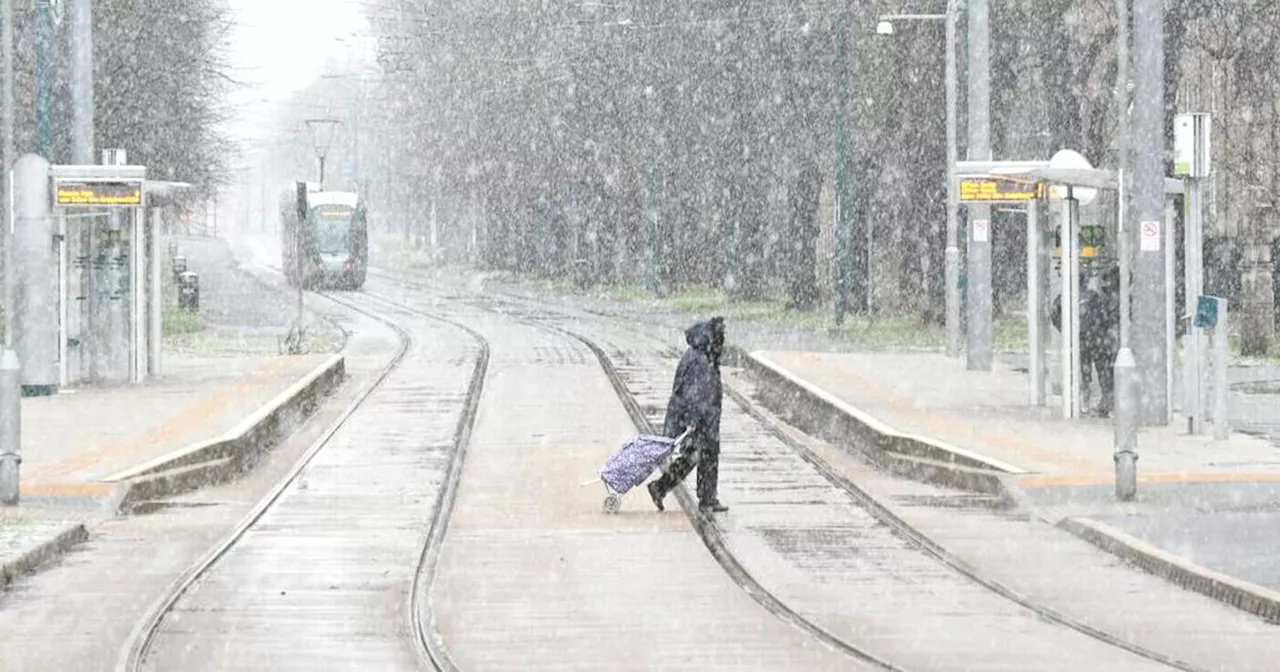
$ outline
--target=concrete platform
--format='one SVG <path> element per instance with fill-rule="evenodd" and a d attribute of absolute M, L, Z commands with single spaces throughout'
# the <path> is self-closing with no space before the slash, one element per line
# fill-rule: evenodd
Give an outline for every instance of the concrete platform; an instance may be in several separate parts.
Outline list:
<path fill-rule="evenodd" d="M 1275 559 L 1273 533 L 1280 523 L 1280 450 L 1267 435 L 1233 433 L 1227 441 L 1188 435 L 1181 424 L 1140 430 L 1138 496 L 1134 502 L 1118 502 L 1114 495 L 1113 427 L 1108 419 L 1063 420 L 1057 407 L 1032 407 L 1028 400 L 1026 375 L 1000 362 L 992 372 L 967 371 L 962 361 L 935 354 L 868 354 L 764 351 L 751 353 L 746 364 L 769 391 L 765 396 L 793 421 L 799 407 L 823 408 L 822 421 L 806 414 L 811 429 L 832 437 L 831 417 L 837 414 L 864 436 L 878 437 L 874 448 L 892 460 L 919 460 L 918 471 L 937 482 L 941 471 L 988 473 L 1010 500 L 1153 573 L 1269 619 L 1280 616 L 1280 560 Z M 1255 416 L 1240 419 L 1264 428 L 1279 418 L 1261 415 L 1265 397 L 1245 408 Z"/>
<path fill-rule="evenodd" d="M 1011 467 L 1010 472 L 1021 472 L 1016 481 L 1025 486 L 1110 484 L 1113 480 L 1113 431 L 1110 419 L 1064 419 L 1056 406 L 1032 407 L 1028 401 L 1026 376 L 1006 364 L 988 372 L 966 370 L 963 361 L 932 354 L 871 354 L 787 352 L 759 352 L 752 357 L 763 363 L 772 363 L 902 433 L 920 434 Z M 1257 480 L 1280 480 L 1280 452 L 1265 438 L 1236 433 L 1226 441 L 1216 441 L 1210 436 L 1190 436 L 1177 425 L 1140 430 L 1140 482 L 1179 482 Z"/>
<path fill-rule="evenodd" d="M 170 372 L 155 382 L 134 387 L 70 389 L 50 397 L 23 399 L 23 453 L 22 494 L 26 497 L 106 496 L 128 469 L 194 444 L 219 438 L 327 361 L 329 354 L 293 357 L 205 358 L 189 357 L 171 364 Z"/>
<path fill-rule="evenodd" d="M 329 351 L 291 357 L 273 353 L 274 335 L 249 331 L 280 330 L 266 316 L 279 317 L 288 298 L 264 291 L 235 267 L 225 243 L 211 239 L 181 241 L 180 249 L 222 295 L 209 303 L 220 308 L 207 316 L 205 334 L 167 336 L 162 349 L 162 374 L 140 385 L 66 387 L 53 396 L 24 398 L 22 402 L 22 464 L 19 506 L 0 510 L 0 561 L 6 580 L 31 571 L 86 538 L 88 526 L 124 511 L 134 502 L 228 480 L 311 411 L 320 398 L 343 380 L 346 359 Z"/>

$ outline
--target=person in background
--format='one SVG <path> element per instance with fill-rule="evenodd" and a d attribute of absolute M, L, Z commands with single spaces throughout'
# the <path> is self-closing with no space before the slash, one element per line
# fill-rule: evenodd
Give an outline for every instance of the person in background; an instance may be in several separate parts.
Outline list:
<path fill-rule="evenodd" d="M 1086 288 L 1080 299 L 1080 351 L 1082 389 L 1090 390 L 1092 378 L 1091 372 L 1096 370 L 1101 390 L 1101 398 L 1096 413 L 1107 418 L 1114 412 L 1114 364 L 1119 348 L 1119 302 L 1120 276 L 1118 268 L 1113 267 L 1102 275 L 1096 288 Z M 1061 332 L 1061 294 L 1053 302 L 1052 325 Z"/>

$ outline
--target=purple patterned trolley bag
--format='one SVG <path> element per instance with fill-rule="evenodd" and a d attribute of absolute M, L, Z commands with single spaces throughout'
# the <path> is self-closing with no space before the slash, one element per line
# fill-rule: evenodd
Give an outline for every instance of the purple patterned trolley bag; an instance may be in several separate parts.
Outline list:
<path fill-rule="evenodd" d="M 608 459 L 599 475 L 599 481 L 590 481 L 582 485 L 594 482 L 603 482 L 607 492 L 603 509 L 608 513 L 616 513 L 620 507 L 622 495 L 643 482 L 658 468 L 665 468 L 666 461 L 680 446 L 692 430 L 688 430 L 678 438 L 650 435 L 641 435 L 628 442 Z"/>
<path fill-rule="evenodd" d="M 623 494 L 640 484 L 658 467 L 662 460 L 671 454 L 676 444 L 676 439 L 660 436 L 642 435 L 627 443 L 608 460 L 601 472 L 601 477 L 614 492 Z"/>

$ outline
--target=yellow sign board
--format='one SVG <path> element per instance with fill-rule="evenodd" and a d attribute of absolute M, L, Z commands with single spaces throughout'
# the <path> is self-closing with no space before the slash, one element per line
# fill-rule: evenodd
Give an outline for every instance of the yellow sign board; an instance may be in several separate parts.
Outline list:
<path fill-rule="evenodd" d="M 77 206 L 102 207 L 106 206 L 125 207 L 141 206 L 143 202 L 143 184 L 139 181 L 64 181 L 58 180 L 55 189 L 55 200 L 57 206 Z"/>
<path fill-rule="evenodd" d="M 959 200 L 963 203 L 1019 203 L 1040 199 L 1044 193 L 1043 182 L 1000 177 L 983 177 L 981 178 L 960 178 Z"/>

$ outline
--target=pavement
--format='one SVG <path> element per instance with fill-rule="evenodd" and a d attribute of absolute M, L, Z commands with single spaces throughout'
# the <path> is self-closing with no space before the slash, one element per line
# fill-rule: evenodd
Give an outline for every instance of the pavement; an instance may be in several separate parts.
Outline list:
<path fill-rule="evenodd" d="M 177 241 L 191 268 L 202 275 L 202 306 L 207 326 L 203 332 L 166 337 L 162 350 L 162 374 L 139 385 L 65 387 L 54 396 L 25 398 L 22 403 L 22 442 L 21 503 L 0 511 L 0 585 L 29 572 L 89 537 L 92 526 L 116 515 L 125 500 L 140 492 L 146 498 L 199 483 L 198 478 L 222 478 L 204 467 L 231 465 L 232 460 L 245 458 L 242 449 L 264 423 L 284 421 L 284 429 L 296 421 L 304 395 L 323 393 L 341 381 L 343 359 L 332 352 L 341 344 L 341 333 L 332 329 L 314 342 L 325 349 L 294 357 L 278 355 L 275 338 L 288 327 L 287 296 L 265 291 L 252 277 L 236 269 L 226 244 L 214 239 L 183 238 Z"/>

